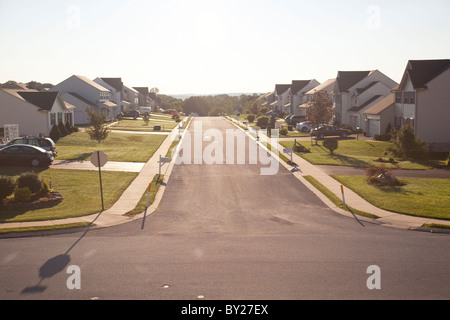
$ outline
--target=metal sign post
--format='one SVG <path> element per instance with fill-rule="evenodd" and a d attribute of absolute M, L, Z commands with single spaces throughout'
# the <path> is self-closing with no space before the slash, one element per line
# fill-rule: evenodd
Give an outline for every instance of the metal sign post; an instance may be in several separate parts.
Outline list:
<path fill-rule="evenodd" d="M 161 176 L 161 169 L 163 165 L 170 162 L 170 158 L 166 157 L 162 157 L 160 154 L 160 160 L 158 161 L 159 165 L 159 176 Z"/>
<path fill-rule="evenodd" d="M 101 151 L 95 151 L 91 156 L 91 162 L 94 166 L 99 168 L 99 177 L 100 185 L 101 197 L 102 207 L 102 211 L 104 211 L 104 204 L 103 193 L 102 182 L 101 167 L 105 166 L 107 162 L 107 156 Z"/>

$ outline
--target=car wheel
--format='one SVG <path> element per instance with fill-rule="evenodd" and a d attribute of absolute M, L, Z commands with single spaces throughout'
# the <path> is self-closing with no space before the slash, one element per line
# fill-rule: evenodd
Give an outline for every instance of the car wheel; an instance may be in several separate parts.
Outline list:
<path fill-rule="evenodd" d="M 307 127 L 303 127 L 301 131 L 304 133 L 307 133 L 308 132 L 308 128 Z"/>
<path fill-rule="evenodd" d="M 31 164 L 33 167 L 37 167 L 41 164 L 40 163 L 39 159 L 35 159 L 31 160 Z"/>

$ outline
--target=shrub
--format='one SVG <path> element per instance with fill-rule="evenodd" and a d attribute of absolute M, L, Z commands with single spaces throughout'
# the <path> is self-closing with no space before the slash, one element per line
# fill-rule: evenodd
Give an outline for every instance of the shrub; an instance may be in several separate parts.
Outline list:
<path fill-rule="evenodd" d="M 66 122 L 65 125 L 66 130 L 68 134 L 70 134 L 74 131 L 72 131 L 72 127 L 69 122 Z"/>
<path fill-rule="evenodd" d="M 16 187 L 16 182 L 12 177 L 6 176 L 0 176 L 0 202 L 4 199 L 12 194 L 13 194 L 14 191 Z"/>
<path fill-rule="evenodd" d="M 26 187 L 20 188 L 20 187 L 16 189 L 14 193 L 14 200 L 17 202 L 28 202 L 31 200 L 32 194 L 32 193 L 28 187 Z"/>
<path fill-rule="evenodd" d="M 293 126 L 292 125 L 288 125 L 288 131 L 293 131 Z"/>
<path fill-rule="evenodd" d="M 53 126 L 50 133 L 50 138 L 56 143 L 61 137 L 61 133 L 58 126 L 57 125 L 53 125 Z"/>
<path fill-rule="evenodd" d="M 385 133 L 383 134 L 376 134 L 374 137 L 375 140 L 380 141 L 390 141 L 391 139 L 391 134 L 389 133 Z"/>
<path fill-rule="evenodd" d="M 47 182 L 43 180 L 42 183 L 42 188 L 39 194 L 43 196 L 44 196 L 48 195 L 51 191 L 51 190 L 48 183 Z"/>
<path fill-rule="evenodd" d="M 323 141 L 323 146 L 329 150 L 331 154 L 338 148 L 338 140 L 336 139 L 327 139 Z"/>
<path fill-rule="evenodd" d="M 251 114 L 250 113 L 247 117 L 247 119 L 249 123 L 253 123 L 256 117 L 255 115 Z"/>
<path fill-rule="evenodd" d="M 280 129 L 279 134 L 282 135 L 288 135 L 288 129 L 286 127 L 282 127 L 284 128 Z"/>
<path fill-rule="evenodd" d="M 380 167 L 371 167 L 366 169 L 366 173 L 368 177 L 368 183 L 373 184 L 380 186 L 401 186 L 405 185 L 405 183 L 399 180 L 393 175 L 393 171 L 392 168 L 387 168 L 383 166 L 378 166 Z"/>
<path fill-rule="evenodd" d="M 43 185 L 42 181 L 39 176 L 39 175 L 33 172 L 28 172 L 26 173 L 22 173 L 17 179 L 17 184 L 18 188 L 27 188 L 34 194 L 41 192 Z"/>
<path fill-rule="evenodd" d="M 411 159 L 423 159 L 428 157 L 428 148 L 426 142 L 417 137 L 414 132 L 412 125 L 405 125 L 398 131 L 393 140 L 394 146 L 388 149 L 388 151 L 398 158 Z"/>
<path fill-rule="evenodd" d="M 58 125 L 59 131 L 60 129 L 61 137 L 67 136 L 68 134 L 65 124 L 62 122 L 61 121 Z"/>
<path fill-rule="evenodd" d="M 450 167 L 450 153 L 449 153 L 446 164 L 447 167 Z"/>
<path fill-rule="evenodd" d="M 266 129 L 269 122 L 269 118 L 266 116 L 262 116 L 257 119 L 256 125 L 262 129 Z"/>

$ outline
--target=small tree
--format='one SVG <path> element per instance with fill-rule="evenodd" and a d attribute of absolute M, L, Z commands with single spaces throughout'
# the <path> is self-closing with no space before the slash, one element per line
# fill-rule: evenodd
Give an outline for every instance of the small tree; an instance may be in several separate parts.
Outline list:
<path fill-rule="evenodd" d="M 307 120 L 311 122 L 314 128 L 315 127 L 320 124 L 324 123 L 328 123 L 332 120 L 333 116 L 333 103 L 331 95 L 326 91 L 322 90 L 315 93 L 314 94 L 311 102 L 308 102 L 308 105 L 306 115 Z"/>
<path fill-rule="evenodd" d="M 336 139 L 327 139 L 323 142 L 323 146 L 328 149 L 331 154 L 335 153 L 334 152 L 338 147 L 338 140 Z"/>
<path fill-rule="evenodd" d="M 147 127 L 148 125 L 150 120 L 150 116 L 146 113 L 142 116 L 144 122 Z"/>
<path fill-rule="evenodd" d="M 106 116 L 104 112 L 97 113 L 91 109 L 87 109 L 86 111 L 88 114 L 88 120 L 91 126 L 90 128 L 85 131 L 89 134 L 89 135 L 91 139 L 96 141 L 100 143 L 108 137 L 110 131 L 107 126 L 106 127 L 105 120 Z"/>
<path fill-rule="evenodd" d="M 413 127 L 410 125 L 404 125 L 396 134 L 393 140 L 394 146 L 389 148 L 388 147 L 388 151 L 398 158 L 411 159 L 422 159 L 428 157 L 428 148 L 426 142 L 422 140 L 415 135 Z"/>

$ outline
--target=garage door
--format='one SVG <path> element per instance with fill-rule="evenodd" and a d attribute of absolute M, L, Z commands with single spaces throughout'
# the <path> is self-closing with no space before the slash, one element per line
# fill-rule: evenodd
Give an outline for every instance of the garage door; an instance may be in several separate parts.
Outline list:
<path fill-rule="evenodd" d="M 376 134 L 380 134 L 380 122 L 381 121 L 377 120 L 370 119 L 368 122 L 368 136 L 372 137 Z"/>

